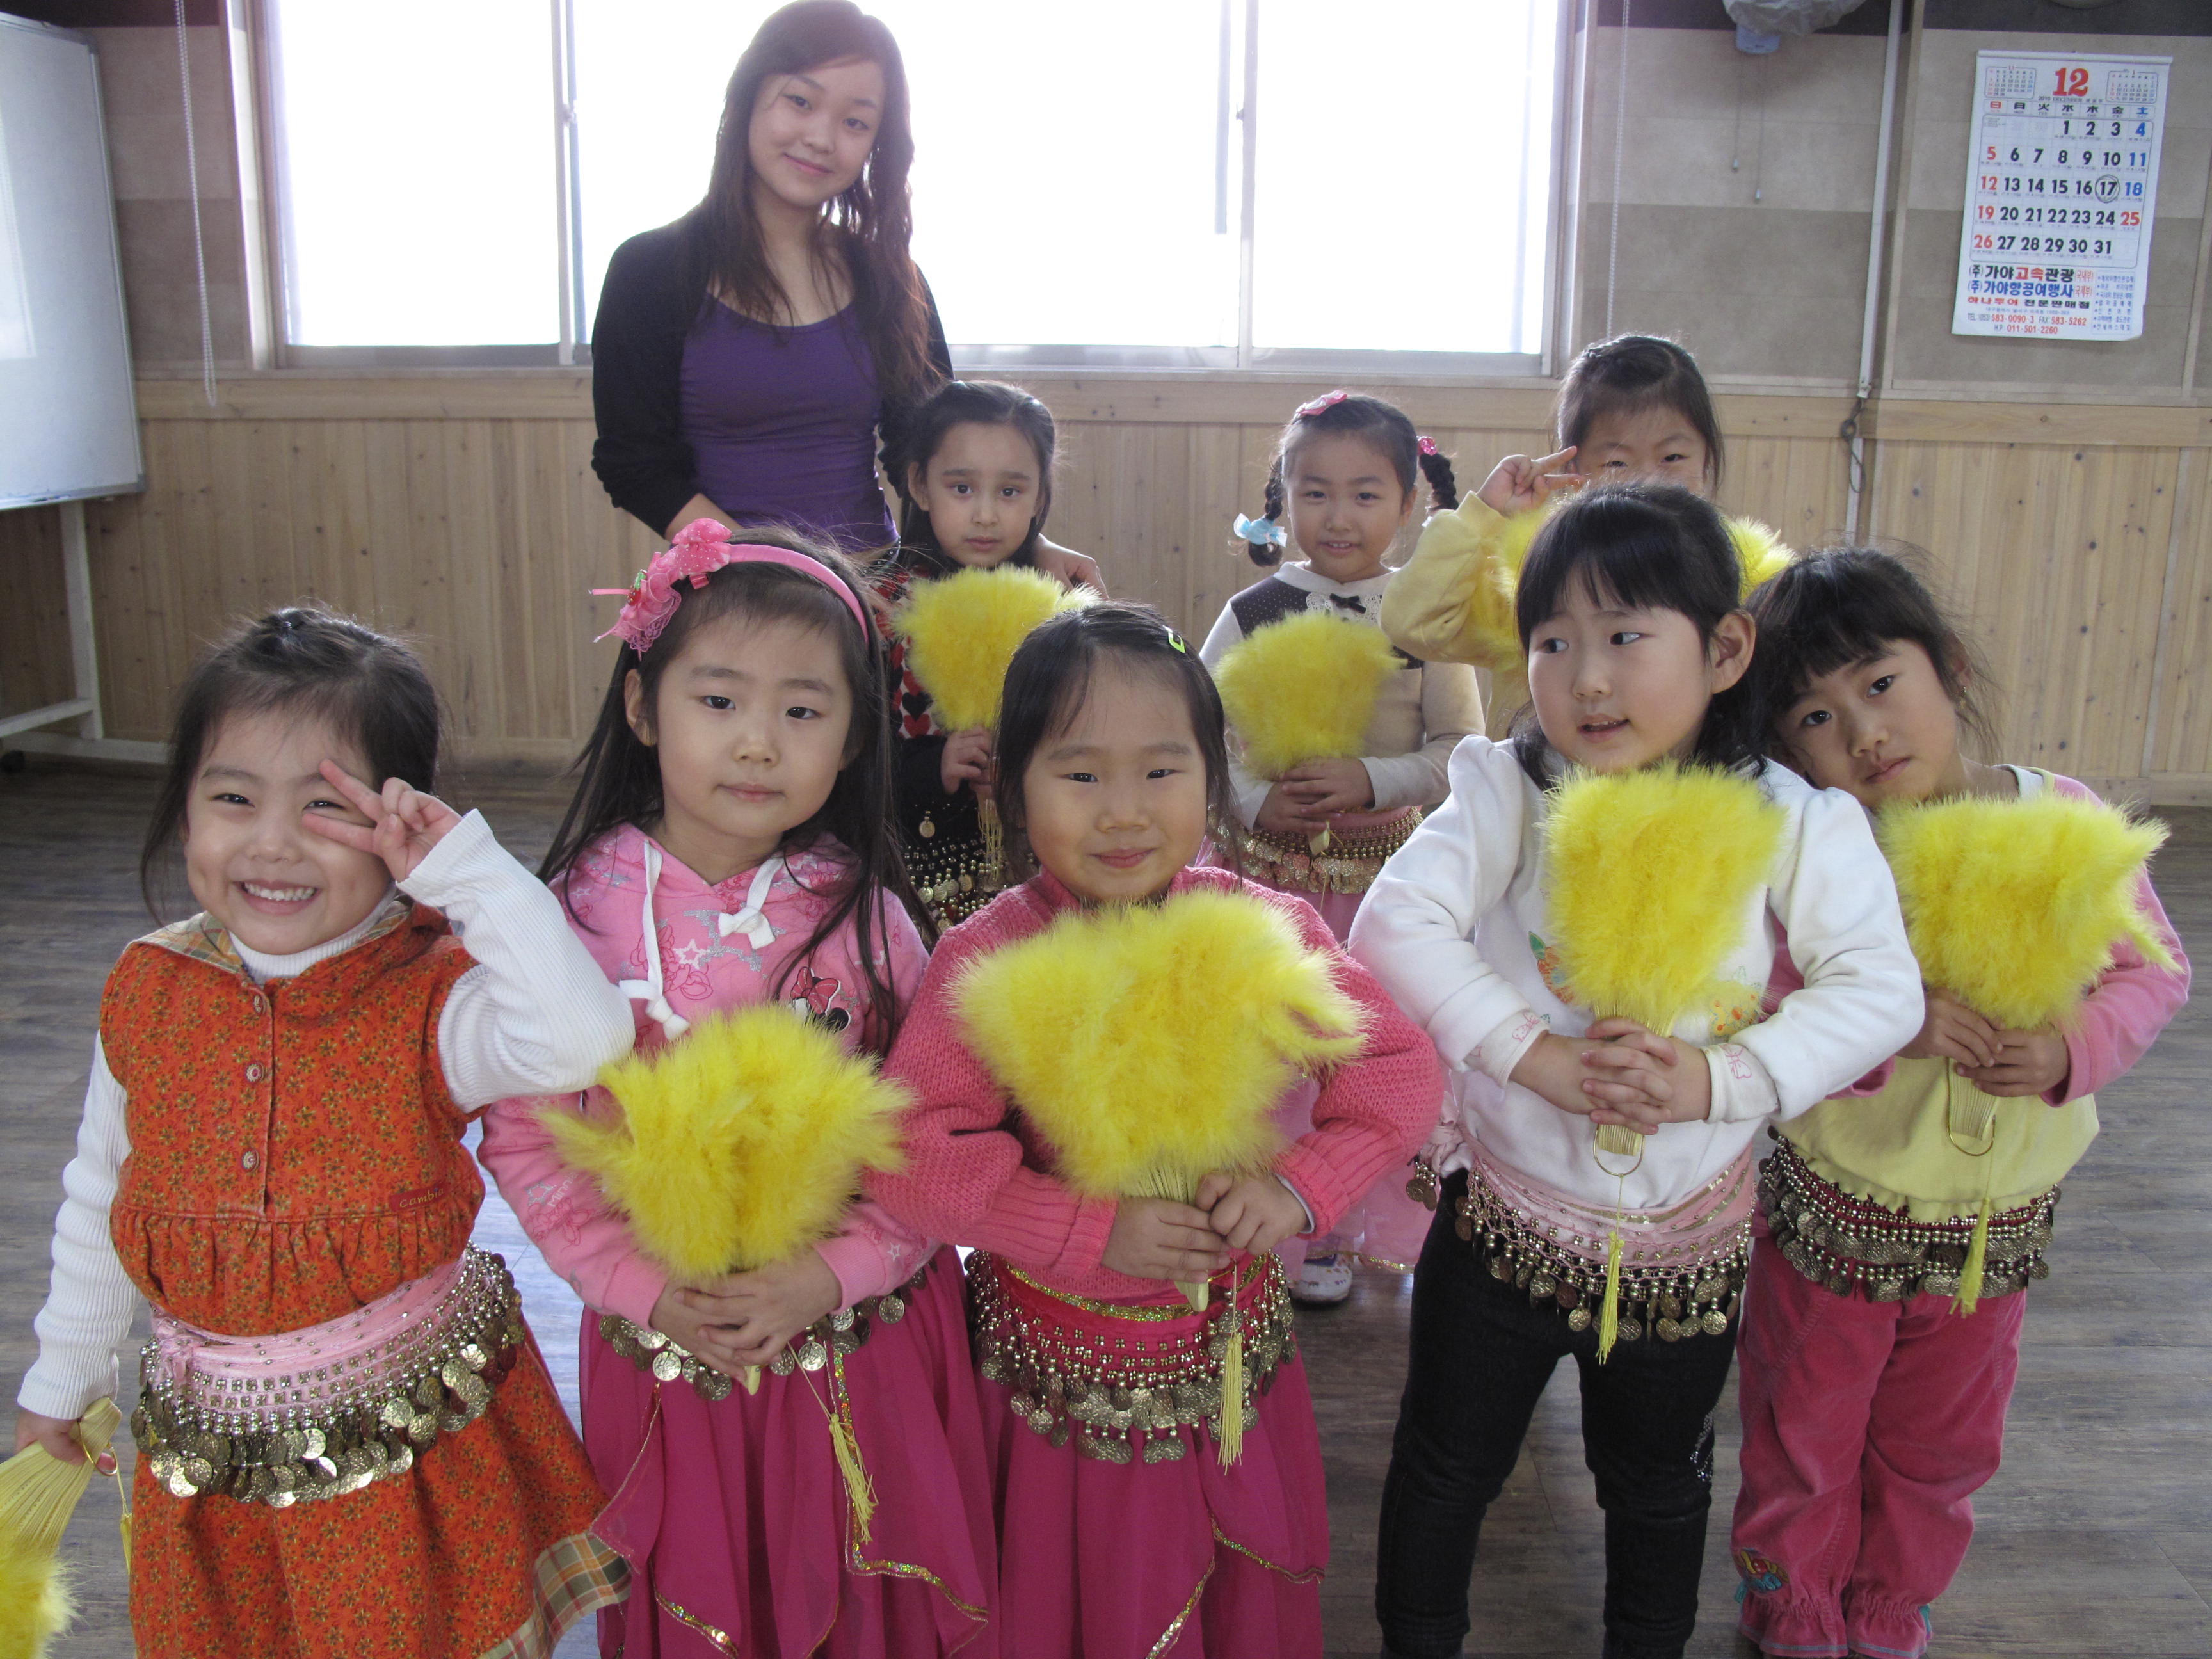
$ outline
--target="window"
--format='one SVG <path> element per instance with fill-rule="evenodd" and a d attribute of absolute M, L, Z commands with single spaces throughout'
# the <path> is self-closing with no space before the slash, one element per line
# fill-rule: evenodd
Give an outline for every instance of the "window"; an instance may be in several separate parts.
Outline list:
<path fill-rule="evenodd" d="M 1122 0 L 1107 11 L 1069 0 L 864 0 L 898 35 L 915 99 L 915 250 L 963 362 L 1297 363 L 1379 351 L 1529 357 L 1542 348 L 1553 191 L 1560 0 L 1406 0 L 1387 29 L 1347 30 L 1340 0 Z M 295 361 L 466 347 L 481 361 L 565 361 L 587 332 L 607 259 L 621 240 L 686 211 L 704 191 L 728 74 L 770 4 L 754 0 L 468 0 L 340 15 L 321 0 L 265 0 L 286 341 Z"/>

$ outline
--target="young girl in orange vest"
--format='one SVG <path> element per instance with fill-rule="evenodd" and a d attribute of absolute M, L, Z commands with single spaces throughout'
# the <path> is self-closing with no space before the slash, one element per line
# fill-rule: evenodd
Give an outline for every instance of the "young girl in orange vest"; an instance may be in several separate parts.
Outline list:
<path fill-rule="evenodd" d="M 289 607 L 242 627 L 201 662 L 185 684 L 142 866 L 147 872 L 178 846 L 199 914 L 130 945 L 107 980 L 78 1152 L 66 1172 L 38 1357 L 20 1391 L 17 1440 L 80 1461 L 70 1431 L 90 1404 L 117 1391 L 112 1356 L 143 1295 L 154 1304 L 137 1416 L 131 1619 L 141 1652 L 348 1656 L 546 1655 L 574 1619 L 627 1593 L 622 1559 L 586 1532 L 601 1496 L 526 1327 L 503 1261 L 467 1243 L 483 1187 L 460 1137 L 473 1114 L 501 1096 L 579 1086 L 631 1045 L 628 1009 L 569 932 L 557 902 L 498 846 L 483 819 L 433 799 L 441 726 L 436 693 L 406 647 L 326 611 Z"/>

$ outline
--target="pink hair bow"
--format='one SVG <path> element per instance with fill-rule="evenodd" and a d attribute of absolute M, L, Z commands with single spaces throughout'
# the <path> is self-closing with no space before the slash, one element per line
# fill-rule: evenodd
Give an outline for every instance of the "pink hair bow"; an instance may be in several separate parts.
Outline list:
<path fill-rule="evenodd" d="M 1337 389 L 1320 396 L 1299 406 L 1295 412 L 1293 419 L 1306 419 L 1318 415 L 1331 407 L 1346 400 L 1351 394 L 1346 390 Z"/>
<path fill-rule="evenodd" d="M 1433 456 L 1438 453 L 1437 447 L 1432 438 L 1426 435 L 1420 435 L 1417 441 L 1417 447 L 1419 453 L 1425 456 Z"/>

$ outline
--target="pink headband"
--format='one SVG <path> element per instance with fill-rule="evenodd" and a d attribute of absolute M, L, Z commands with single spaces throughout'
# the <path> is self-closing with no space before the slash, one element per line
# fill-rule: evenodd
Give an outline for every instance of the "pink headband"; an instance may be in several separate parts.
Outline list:
<path fill-rule="evenodd" d="M 1346 399 L 1351 395 L 1346 390 L 1338 389 L 1322 395 L 1299 406 L 1294 413 L 1294 419 L 1310 418 Z"/>
<path fill-rule="evenodd" d="M 799 572 L 820 581 L 842 601 L 866 637 L 870 637 L 866 615 L 859 600 L 833 571 L 815 559 L 782 547 L 734 542 L 730 528 L 709 518 L 693 520 L 678 532 L 670 548 L 654 557 L 630 590 L 590 589 L 594 595 L 626 595 L 627 600 L 615 624 L 598 639 L 618 635 L 641 656 L 651 648 L 674 615 L 681 597 L 678 585 L 687 577 L 695 589 L 704 586 L 708 577 L 726 566 L 741 563 L 770 563 Z"/>

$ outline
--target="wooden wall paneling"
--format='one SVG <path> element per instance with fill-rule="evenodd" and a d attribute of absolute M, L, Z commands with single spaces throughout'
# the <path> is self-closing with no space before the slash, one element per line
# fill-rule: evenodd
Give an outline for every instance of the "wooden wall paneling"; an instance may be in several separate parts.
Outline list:
<path fill-rule="evenodd" d="M 1848 502 L 1847 451 L 1834 437 L 1753 437 L 1730 440 L 1719 503 L 1730 513 L 1769 525 L 1790 546 L 1801 550 L 1830 544 L 1842 535 Z"/>
<path fill-rule="evenodd" d="M 2138 776 L 2170 520 L 2175 451 L 2061 450 L 2039 446 L 1886 444 L 1880 487 L 1882 533 L 1927 547 L 1980 641 L 1996 679 L 1998 756 L 2103 781 Z"/>
<path fill-rule="evenodd" d="M 66 700 L 74 695 L 58 513 L 55 507 L 44 506 L 0 511 L 0 714 L 20 712 Z"/>
<path fill-rule="evenodd" d="M 485 735 L 507 744 L 529 736 L 532 668 L 529 636 L 520 613 L 528 603 L 526 586 L 535 577 L 528 483 L 523 475 L 520 422 L 501 420 L 492 426 L 488 445 L 490 485 L 489 510 L 481 529 L 485 540 L 474 555 L 488 571 L 492 592 L 497 596 L 484 625 L 477 672 L 491 684 L 501 707 L 501 722 Z"/>
<path fill-rule="evenodd" d="M 542 740 L 569 738 L 570 676 L 583 642 L 576 636 L 571 543 L 574 527 L 569 515 L 563 435 L 558 422 L 534 420 L 521 423 L 517 434 L 520 477 L 526 506 L 521 526 L 532 542 L 526 551 L 526 579 L 523 590 L 511 595 L 510 617 L 526 632 L 531 673 L 531 697 L 520 734 Z"/>
<path fill-rule="evenodd" d="M 1188 592 L 1185 631 L 1201 643 L 1229 598 L 1261 575 L 1232 538 L 1232 526 L 1237 514 L 1260 515 L 1265 441 L 1272 437 L 1272 428 L 1204 423 L 1186 427 L 1191 484 L 1185 532 Z"/>
<path fill-rule="evenodd" d="M 447 625 L 457 645 L 439 686 L 453 712 L 455 732 L 472 738 L 500 737 L 510 728 L 510 712 L 498 629 L 513 596 L 502 585 L 496 541 L 501 520 L 497 479 L 499 456 L 508 423 L 475 419 L 445 422 L 439 457 L 444 470 L 447 507 L 443 554 L 452 571 L 452 616 Z"/>
<path fill-rule="evenodd" d="M 453 544 L 447 450 L 459 423 L 434 420 L 374 422 L 398 434 L 404 481 L 391 525 L 397 543 L 380 558 L 389 581 L 387 603 L 395 605 L 400 626 L 422 656 L 435 684 L 450 701 L 465 665 L 477 657 L 486 642 L 479 634 L 471 637 L 466 611 L 457 602 L 462 562 Z"/>
<path fill-rule="evenodd" d="M 113 595 L 120 599 L 118 631 L 132 649 L 129 659 L 110 658 L 102 646 L 105 686 L 127 691 L 127 700 L 109 705 L 128 711 L 129 729 L 109 728 L 117 736 L 158 739 L 167 737 L 172 690 L 181 680 L 199 644 L 188 605 L 189 582 L 185 566 L 191 553 L 188 512 L 193 500 L 180 481 L 190 459 L 175 422 L 149 423 L 143 437 L 149 489 L 137 499 L 122 498 L 104 505 L 103 520 L 112 515 L 134 521 L 139 535 L 124 541 L 128 566 Z M 95 617 L 101 616 L 102 584 L 94 570 Z"/>
<path fill-rule="evenodd" d="M 2056 550 L 2062 562 L 2075 562 L 2083 585 L 2072 623 L 2081 646 L 2075 763 L 2103 779 L 2137 779 L 2142 774 L 2180 451 L 2166 448 L 2072 451 L 2081 482 L 2080 514 L 2070 526 L 2070 542 Z"/>
<path fill-rule="evenodd" d="M 367 603 L 356 612 L 374 626 L 422 638 L 427 657 L 435 668 L 443 666 L 438 641 L 424 636 L 439 629 L 442 620 L 426 629 L 416 612 L 416 591 L 412 568 L 413 520 L 420 508 L 411 501 L 408 460 L 408 430 L 405 422 L 374 418 L 359 423 L 366 491 L 366 544 L 368 549 Z"/>
<path fill-rule="evenodd" d="M 2147 758 L 2150 775 L 2212 775 L 2212 681 L 2206 666 L 2212 662 L 2212 454 L 2192 451 L 2177 501 L 2172 539 L 2172 579 L 2164 595 L 2165 633 L 2157 696 L 2157 726 Z"/>

